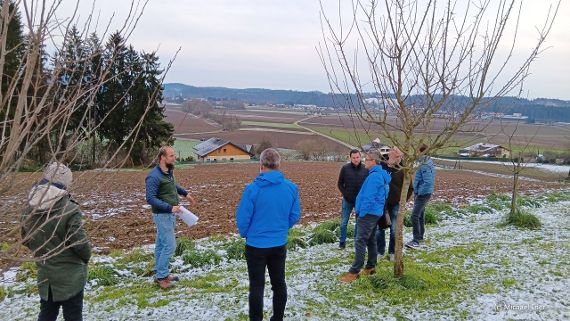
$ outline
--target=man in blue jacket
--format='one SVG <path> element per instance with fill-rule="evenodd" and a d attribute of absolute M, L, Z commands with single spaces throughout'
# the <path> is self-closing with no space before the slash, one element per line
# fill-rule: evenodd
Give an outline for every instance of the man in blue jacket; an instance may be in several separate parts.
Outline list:
<path fill-rule="evenodd" d="M 287 248 L 288 230 L 300 221 L 300 205 L 297 186 L 285 178 L 280 169 L 280 156 L 275 149 L 270 148 L 263 151 L 260 156 L 260 173 L 253 182 L 245 188 L 239 205 L 236 212 L 236 221 L 240 236 L 246 238 L 246 256 L 250 286 L 249 287 L 249 320 L 263 320 L 263 300 L 266 266 L 269 273 L 273 294 L 273 315 L 270 320 L 283 320 L 287 297 L 287 290 L 285 280 L 285 264 Z"/>
<path fill-rule="evenodd" d="M 356 199 L 355 210 L 357 218 L 357 222 L 355 246 L 355 259 L 348 273 L 344 274 L 340 279 L 341 282 L 349 283 L 355 281 L 359 276 L 360 271 L 364 264 L 364 260 L 367 247 L 368 251 L 368 260 L 365 268 L 362 272 L 363 275 L 371 275 L 375 273 L 375 268 L 377 261 L 377 245 L 375 237 L 378 219 L 384 214 L 384 207 L 386 198 L 389 192 L 390 176 L 381 166 L 382 156 L 379 149 L 371 149 L 366 153 L 365 165 L 369 173 L 360 190 Z"/>
<path fill-rule="evenodd" d="M 179 199 L 179 195 L 184 197 L 192 204 L 196 203 L 193 198 L 184 188 L 177 185 L 173 175 L 173 171 L 176 160 L 175 150 L 169 146 L 164 146 L 160 148 L 158 156 L 158 163 L 146 177 L 146 202 L 152 206 L 153 218 L 156 227 L 155 264 L 155 281 L 163 290 L 173 286 L 172 281 L 178 281 L 178 277 L 169 273 L 169 262 L 176 249 L 175 229 L 176 219 L 175 214 L 180 212 Z"/>
<path fill-rule="evenodd" d="M 412 249 L 417 249 L 424 240 L 425 224 L 425 219 L 424 215 L 426 206 L 431 197 L 434 190 L 435 176 L 435 169 L 431 158 L 426 155 L 419 158 L 420 165 L 416 173 L 413 184 L 414 194 L 414 205 L 411 216 L 413 231 L 413 240 L 405 244 L 405 247 Z M 424 154 L 427 149 L 427 145 L 422 144 L 419 149 L 420 154 Z"/>

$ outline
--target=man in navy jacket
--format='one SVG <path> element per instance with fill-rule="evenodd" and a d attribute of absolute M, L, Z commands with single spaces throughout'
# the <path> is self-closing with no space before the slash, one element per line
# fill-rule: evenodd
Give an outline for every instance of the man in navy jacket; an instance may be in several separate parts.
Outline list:
<path fill-rule="evenodd" d="M 260 173 L 253 182 L 245 188 L 239 205 L 236 212 L 236 221 L 240 236 L 246 238 L 246 257 L 250 284 L 249 289 L 249 320 L 263 320 L 263 297 L 265 281 L 265 272 L 266 266 L 269 273 L 273 294 L 273 315 L 271 320 L 283 320 L 287 297 L 287 290 L 285 280 L 285 263 L 287 248 L 288 230 L 300 221 L 300 205 L 297 186 L 285 178 L 280 169 L 280 156 L 275 149 L 270 148 L 263 151 L 260 156 Z"/>
<path fill-rule="evenodd" d="M 342 167 L 339 176 L 337 186 L 343 197 L 342 199 L 341 214 L 340 233 L 339 248 L 343 250 L 346 246 L 347 230 L 351 212 L 355 206 L 355 201 L 358 193 L 362 185 L 368 174 L 368 169 L 362 164 L 360 151 L 354 149 L 350 151 L 350 162 Z"/>
<path fill-rule="evenodd" d="M 356 199 L 355 210 L 357 218 L 356 226 L 355 253 L 354 261 L 348 273 L 339 278 L 341 282 L 349 283 L 357 279 L 364 264 L 364 259 L 366 252 L 368 248 L 368 259 L 365 269 L 361 272 L 365 275 L 370 275 L 375 273 L 375 268 L 377 261 L 377 244 L 375 238 L 375 233 L 378 220 L 384 213 L 384 207 L 386 198 L 389 192 L 390 176 L 380 165 L 382 156 L 379 149 L 372 149 L 367 152 L 365 163 L 366 168 L 369 169 L 369 173 L 360 190 Z"/>

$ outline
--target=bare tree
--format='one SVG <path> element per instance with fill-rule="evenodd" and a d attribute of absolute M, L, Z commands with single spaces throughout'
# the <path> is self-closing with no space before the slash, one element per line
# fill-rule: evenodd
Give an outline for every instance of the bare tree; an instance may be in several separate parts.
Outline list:
<path fill-rule="evenodd" d="M 519 190 L 521 174 L 528 168 L 530 158 L 537 155 L 537 153 L 533 151 L 532 143 L 538 133 L 538 127 L 535 133 L 523 141 L 521 147 L 520 143 L 516 144 L 515 141 L 519 129 L 520 121 L 517 121 L 512 128 L 504 125 L 500 128 L 502 133 L 507 139 L 507 147 L 511 154 L 507 165 L 511 171 L 513 180 L 511 194 L 511 203 L 510 210 L 508 215 L 515 215 L 519 208 L 517 201 Z"/>
<path fill-rule="evenodd" d="M 411 179 L 417 168 L 416 161 L 422 156 L 417 149 L 424 143 L 429 146 L 424 154 L 431 154 L 446 146 L 456 133 L 471 129 L 467 125 L 474 118 L 479 106 L 494 98 L 508 94 L 521 87 L 529 72 L 529 67 L 541 51 L 558 9 L 559 2 L 549 10 L 543 25 L 537 28 L 537 41 L 523 59 L 517 59 L 517 33 L 522 6 L 516 0 L 446 1 L 427 0 L 423 1 L 405 0 L 366 1 L 352 0 L 350 8 L 341 7 L 334 13 L 326 12 L 321 0 L 321 19 L 323 41 L 317 49 L 328 78 L 332 93 L 341 94 L 344 100 L 336 103 L 344 105 L 359 121 L 378 125 L 380 133 L 404 153 L 404 179 L 397 228 L 394 274 L 397 278 L 404 274 L 403 253 L 403 224 L 406 195 Z M 366 100 L 371 97 L 377 98 L 377 107 L 370 106 Z"/>
<path fill-rule="evenodd" d="M 0 99 L 0 141 L 0 201 L 14 195 L 25 195 L 19 180 L 23 177 L 19 172 L 34 150 L 40 150 L 45 159 L 67 163 L 77 157 L 78 146 L 83 145 L 92 138 L 95 131 L 121 101 L 116 102 L 115 106 L 107 106 L 105 114 L 98 115 L 99 123 L 92 120 L 88 122 L 89 126 L 77 126 L 73 124 L 72 118 L 91 119 L 96 96 L 112 78 L 108 66 L 100 66 L 93 76 L 93 70 L 88 70 L 87 61 L 101 56 L 101 51 L 97 50 L 78 60 L 57 59 L 70 43 L 70 31 L 75 28 L 74 32 L 86 41 L 94 41 L 90 36 L 97 30 L 104 30 L 106 36 L 111 23 L 100 25 L 97 17 L 92 14 L 81 19 L 77 13 L 79 9 L 77 2 L 73 15 L 62 19 L 61 9 L 62 1 L 13 1 L 5 0 L 0 2 L 0 74 L 4 75 L 5 59 L 11 53 L 6 48 L 8 26 L 16 16 L 15 10 L 8 10 L 12 4 L 20 11 L 26 39 L 15 47 L 23 49 L 22 58 L 14 75 L 3 89 Z M 0 220 L 2 227 L 0 242 L 10 244 L 9 249 L 1 248 L 0 261 L 18 262 L 32 260 L 44 260 L 59 253 L 64 249 L 75 244 L 67 244 L 53 252 L 34 257 L 34 253 L 25 253 L 21 247 L 26 240 L 19 237 L 20 225 L 16 224 L 25 204 L 15 205 L 2 201 L 0 208 Z M 110 151 L 105 167 L 123 164 L 127 160 L 119 158 L 119 150 L 132 150 L 134 143 L 132 137 L 137 137 L 149 108 L 157 99 L 158 92 L 150 92 L 148 105 L 134 128 L 128 132 L 122 145 Z M 148 0 L 132 0 L 129 13 L 119 26 L 117 33 L 125 39 L 129 38 L 144 11 Z M 78 82 L 73 86 L 62 87 L 61 78 L 69 71 L 77 75 Z M 43 60 L 52 57 L 50 68 L 44 68 Z M 105 188 L 104 177 L 95 186 Z M 66 99 L 56 99 L 54 93 L 60 93 Z M 170 63 L 161 77 L 161 83 L 169 68 Z M 112 66 L 114 57 L 109 58 Z M 95 3 L 91 9 L 94 13 Z M 102 48 L 100 44 L 95 48 Z M 55 220 L 60 218 L 50 217 Z"/>

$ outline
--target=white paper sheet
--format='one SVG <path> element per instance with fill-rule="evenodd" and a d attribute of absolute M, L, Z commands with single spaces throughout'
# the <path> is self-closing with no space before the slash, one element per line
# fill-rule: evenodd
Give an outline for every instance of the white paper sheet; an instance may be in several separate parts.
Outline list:
<path fill-rule="evenodd" d="M 190 211 L 183 206 L 180 206 L 180 211 L 178 215 L 184 223 L 191 227 L 197 224 L 198 220 L 198 217 Z"/>

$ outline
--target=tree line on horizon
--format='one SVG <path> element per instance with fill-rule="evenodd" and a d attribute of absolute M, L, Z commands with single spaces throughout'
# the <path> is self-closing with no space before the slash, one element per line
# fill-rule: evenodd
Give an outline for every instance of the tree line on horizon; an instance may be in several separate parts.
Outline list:
<path fill-rule="evenodd" d="M 177 83 L 165 83 L 164 95 L 166 100 L 180 103 L 187 99 L 197 98 L 220 99 L 235 99 L 255 104 L 276 104 L 293 105 L 297 104 L 312 105 L 323 107 L 332 107 L 338 110 L 348 110 L 349 106 L 345 102 L 348 97 L 335 94 L 312 91 L 277 90 L 257 88 L 239 89 L 220 87 L 198 87 Z M 505 97 L 485 98 L 478 109 L 479 112 L 493 112 L 509 114 L 520 113 L 529 117 L 529 121 L 548 122 L 570 122 L 570 101 L 546 98 L 538 98 L 531 100 L 522 97 Z M 420 103 L 425 97 L 418 95 L 412 95 L 407 98 L 411 104 Z M 470 98 L 462 96 L 455 96 L 452 101 L 458 106 L 464 106 L 464 101 Z M 365 98 L 376 98 L 378 94 L 372 93 L 365 93 Z M 447 102 L 447 108 L 453 109 L 452 102 Z M 394 98 L 393 93 L 386 96 Z"/>

